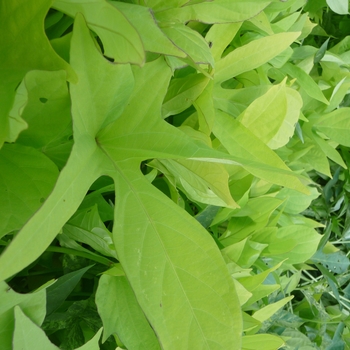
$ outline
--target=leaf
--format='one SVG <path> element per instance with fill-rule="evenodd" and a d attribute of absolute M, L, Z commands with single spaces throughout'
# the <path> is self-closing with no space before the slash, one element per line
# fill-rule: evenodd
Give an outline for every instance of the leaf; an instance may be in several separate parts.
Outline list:
<path fill-rule="evenodd" d="M 348 268 L 350 265 L 350 261 L 349 259 L 343 252 L 339 251 L 334 253 L 328 254 L 326 254 L 321 251 L 317 251 L 312 257 L 311 259 L 313 262 L 320 263 L 329 270 L 333 272 L 334 273 L 341 274 L 345 272 Z"/>
<path fill-rule="evenodd" d="M 254 69 L 269 61 L 289 47 L 299 36 L 300 32 L 295 33 L 291 32 L 289 33 L 284 33 L 276 34 L 252 41 L 245 45 L 237 48 L 228 54 L 216 63 L 215 76 L 214 76 L 216 84 L 220 84 L 224 81 L 243 73 Z"/>
<path fill-rule="evenodd" d="M 28 123 L 29 128 L 21 133 L 17 141 L 23 144 L 37 148 L 42 148 L 48 145 L 56 139 L 62 138 L 62 134 L 68 129 L 71 129 L 70 101 L 66 81 L 66 73 L 62 71 L 49 72 L 45 71 L 29 71 L 26 76 L 23 83 L 28 95 L 28 102 L 23 112 L 22 117 Z"/>
<path fill-rule="evenodd" d="M 202 36 L 197 32 L 193 30 L 187 26 L 182 24 L 173 24 L 170 26 L 162 27 L 163 32 L 168 36 L 171 41 L 191 58 L 195 63 L 208 64 L 212 67 L 214 66 L 214 61 L 211 55 L 210 51 L 209 46 Z"/>
<path fill-rule="evenodd" d="M 154 52 L 166 55 L 171 55 L 184 58 L 186 54 L 171 42 L 159 27 L 154 17 L 154 15 L 151 9 L 143 6 L 136 6 L 138 5 L 119 2 L 111 2 L 111 4 L 119 10 L 135 28 L 139 34 L 146 51 Z"/>
<path fill-rule="evenodd" d="M 0 167 L 2 170 L 0 176 L 0 237 L 12 231 L 20 229 L 26 222 L 40 207 L 49 195 L 54 185 L 58 175 L 57 167 L 45 156 L 35 149 L 17 144 L 5 144 L 0 151 Z M 8 208 L 14 208 L 9 211 Z"/>
<path fill-rule="evenodd" d="M 92 266 L 93 265 L 68 273 L 58 278 L 55 283 L 49 286 L 46 290 L 47 307 L 46 308 L 47 315 L 49 315 L 59 308 L 69 295 L 74 289 L 86 271 L 90 269 Z"/>
<path fill-rule="evenodd" d="M 66 81 L 66 73 L 63 71 L 56 71 L 52 72 L 44 71 L 29 71 L 18 89 L 16 97 L 23 91 L 27 96 L 28 101 L 21 115 L 29 127 L 20 134 L 17 140 L 18 143 L 36 148 L 44 153 L 51 159 L 61 168 L 65 165 L 71 149 L 72 143 L 72 124 L 70 110 L 70 98 L 68 92 Z"/>
<path fill-rule="evenodd" d="M 304 192 L 305 190 L 299 181 L 278 156 L 239 122 L 225 113 L 217 111 L 216 115 L 216 119 L 213 131 L 215 135 L 230 153 L 247 160 L 243 167 L 254 175 L 267 181 Z M 254 163 L 260 163 L 260 166 L 255 166 Z"/>
<path fill-rule="evenodd" d="M 349 5 L 348 0 L 325 0 L 327 1 L 327 5 L 331 8 L 331 10 L 338 14 L 343 15 L 345 15 L 349 13 Z"/>
<path fill-rule="evenodd" d="M 256 311 L 253 316 L 257 321 L 263 322 L 267 320 L 291 300 L 292 300 L 294 296 L 292 295 L 293 296 L 286 297 L 274 303 L 268 305 Z"/>
<path fill-rule="evenodd" d="M 276 197 L 284 201 L 283 212 L 295 215 L 302 212 L 308 208 L 313 200 L 319 197 L 319 193 L 315 187 L 309 187 L 310 195 L 303 194 L 294 190 L 286 188 L 282 189 L 277 193 Z"/>
<path fill-rule="evenodd" d="M 241 27 L 242 23 L 229 23 L 215 24 L 211 26 L 208 32 L 205 37 L 206 41 L 211 44 L 211 53 L 215 61 L 219 61 L 224 51 L 237 33 Z"/>
<path fill-rule="evenodd" d="M 284 345 L 284 340 L 276 336 L 268 334 L 258 334 L 254 335 L 246 335 L 242 337 L 242 350 L 253 350 L 257 349 L 262 350 L 276 350 L 280 348 L 280 347 Z"/>
<path fill-rule="evenodd" d="M 297 82 L 300 86 L 310 97 L 315 99 L 327 105 L 329 104 L 328 100 L 324 96 L 320 88 L 317 84 L 304 70 L 297 66 L 288 63 L 281 67 L 282 72 L 287 74 L 293 78 L 297 79 Z"/>
<path fill-rule="evenodd" d="M 194 348 L 220 349 L 229 347 L 239 349 L 240 345 L 238 340 L 242 325 L 236 315 L 240 313 L 239 306 L 233 283 L 215 243 L 202 226 L 140 176 L 137 164 L 133 161 L 134 171 L 130 166 L 121 168 L 115 179 L 119 200 L 115 207 L 114 239 L 119 259 L 142 308 L 159 338 L 162 347 L 167 349 Z"/>
<path fill-rule="evenodd" d="M 153 163 L 160 171 L 169 173 L 175 178 L 177 186 L 188 195 L 188 197 L 192 200 L 207 204 L 219 206 L 225 206 L 233 208 L 237 208 L 238 206 L 232 198 L 229 190 L 228 183 L 229 176 L 223 165 L 219 164 L 210 163 L 186 160 L 173 160 L 159 159 Z"/>
<path fill-rule="evenodd" d="M 282 147 L 287 144 L 293 135 L 295 131 L 301 111 L 302 106 L 303 104 L 301 96 L 298 92 L 291 88 L 286 88 L 287 107 L 287 111 L 281 126 L 278 131 L 271 140 L 266 144 L 273 149 L 277 149 Z"/>
<path fill-rule="evenodd" d="M 88 2 L 89 6 L 79 0 L 55 0 L 52 7 L 74 18 L 79 13 L 81 13 L 92 30 L 97 33 L 103 43 L 104 55 L 113 59 L 115 63 L 132 63 L 142 65 L 145 59 L 145 54 L 142 42 L 138 33 L 134 27 L 130 23 L 120 11 L 105 0 L 91 0 Z"/>
<path fill-rule="evenodd" d="M 287 100 L 285 82 L 284 80 L 283 82 L 270 88 L 267 93 L 258 98 L 241 114 L 237 120 L 240 122 L 264 143 L 268 144 L 278 132 L 282 125 L 287 112 Z M 298 112 L 297 117 L 298 119 L 299 114 Z"/>
<path fill-rule="evenodd" d="M 274 259 L 283 260 L 288 259 L 286 263 L 293 264 L 301 263 L 311 258 L 315 254 L 319 242 L 322 237 L 313 229 L 303 225 L 292 225 L 279 228 L 276 235 L 264 239 L 260 236 L 258 239 L 255 235 L 254 240 L 259 242 L 268 244 L 268 246 L 262 254 L 265 256 L 274 257 Z"/>
<path fill-rule="evenodd" d="M 13 350 L 29 350 L 36 349 L 59 350 L 59 348 L 52 344 L 46 335 L 44 331 L 37 326 L 32 320 L 25 315 L 19 306 L 15 306 L 15 329 L 13 339 Z"/>
<path fill-rule="evenodd" d="M 39 0 L 33 3 L 16 0 L 7 3 L 1 3 L 0 8 L 1 19 L 0 22 L 0 30 L 9 34 L 0 38 L 0 74 L 1 78 L 0 89 L 0 103 L 2 107 L 0 114 L 0 148 L 4 141 L 14 142 L 18 132 L 10 131 L 8 116 L 14 101 L 16 89 L 18 85 L 28 71 L 36 69 L 47 70 L 66 70 L 69 81 L 75 81 L 76 77 L 70 66 L 62 59 L 57 54 L 52 48 L 44 32 L 44 19 L 51 5 L 51 0 Z"/>
<path fill-rule="evenodd" d="M 183 111 L 192 105 L 195 100 L 199 97 L 209 82 L 208 78 L 201 74 L 192 74 L 182 78 L 176 78 L 171 81 L 164 100 L 162 107 L 162 117 L 165 118 L 171 115 L 177 114 Z"/>
<path fill-rule="evenodd" d="M 156 14 L 157 19 L 164 22 L 177 20 L 177 22 L 186 23 L 190 21 L 195 21 L 213 24 L 214 23 L 226 23 L 241 22 L 255 16 L 271 3 L 270 1 L 238 0 L 228 1 L 230 0 L 217 0 L 213 2 L 209 1 L 208 2 L 204 1 L 177 8 L 170 9 L 157 13 Z"/>
<path fill-rule="evenodd" d="M 105 342 L 110 335 L 117 334 L 119 338 L 128 349 L 160 349 L 158 341 L 143 312 L 138 303 L 130 284 L 125 276 L 114 276 L 102 275 L 100 279 L 96 294 L 96 303 L 100 317 L 101 317 L 104 327 L 102 342 Z"/>
<path fill-rule="evenodd" d="M 332 140 L 345 146 L 350 147 L 349 135 L 350 125 L 350 118 L 349 114 L 350 108 L 346 107 L 335 110 L 332 112 L 319 117 L 314 126 L 317 130 L 325 134 Z"/>
<path fill-rule="evenodd" d="M 89 208 L 78 213 L 65 224 L 62 230 L 62 232 L 72 239 L 78 242 L 87 244 L 96 251 L 105 256 L 110 257 L 117 258 L 113 245 L 111 234 L 102 222 L 97 209 L 97 203 L 91 208 Z"/>
<path fill-rule="evenodd" d="M 0 342 L 3 350 L 12 350 L 12 340 L 14 328 L 15 325 L 13 308 L 17 305 L 38 325 L 41 325 L 45 317 L 46 309 L 46 302 L 45 291 L 44 289 L 35 293 L 25 294 L 19 294 L 14 291 L 4 282 L 0 282 L 0 297 L 1 301 L 0 306 Z"/>
<path fill-rule="evenodd" d="M 87 343 L 80 347 L 75 349 L 76 350 L 100 350 L 99 342 L 102 332 L 103 329 L 101 327 L 99 330 L 92 339 L 87 342 Z"/>

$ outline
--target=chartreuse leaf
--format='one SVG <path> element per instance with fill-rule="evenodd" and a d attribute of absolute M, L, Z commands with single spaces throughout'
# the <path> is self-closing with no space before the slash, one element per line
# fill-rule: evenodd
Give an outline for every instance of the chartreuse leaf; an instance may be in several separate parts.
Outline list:
<path fill-rule="evenodd" d="M 267 320 L 274 314 L 291 300 L 292 300 L 294 296 L 290 296 L 282 299 L 274 303 L 268 305 L 260 309 L 254 313 L 253 317 L 257 320 L 261 322 L 263 322 Z"/>
<path fill-rule="evenodd" d="M 243 73 L 254 69 L 269 61 L 289 47 L 291 43 L 297 39 L 301 32 L 290 32 L 288 33 L 282 33 L 276 34 L 252 41 L 245 45 L 237 48 L 228 54 L 216 63 L 215 74 L 215 83 L 220 84 L 224 81 Z"/>
<path fill-rule="evenodd" d="M 76 80 L 75 74 L 69 65 L 62 59 L 57 54 L 52 48 L 44 32 L 44 19 L 51 5 L 52 0 L 40 0 L 33 2 L 23 2 L 16 0 L 7 3 L 0 3 L 0 10 L 1 17 L 0 24 L 0 30 L 9 34 L 0 38 L 0 74 L 1 78 L 0 89 L 0 102 L 1 106 L 0 117 L 0 148 L 4 141 L 13 142 L 16 140 L 19 130 L 16 132 L 9 130 L 9 124 L 8 115 L 14 101 L 16 88 L 27 72 L 34 69 L 49 70 L 67 70 L 69 81 Z"/>
<path fill-rule="evenodd" d="M 169 160 L 164 159 L 160 160 L 156 160 L 154 164 L 160 171 L 164 168 L 175 178 L 178 187 L 186 193 L 191 200 L 212 205 L 229 207 L 234 208 L 238 207 L 237 203 L 233 200 L 229 190 L 228 183 L 229 176 L 223 165 L 211 163 L 186 160 Z"/>
<path fill-rule="evenodd" d="M 211 134 L 214 123 L 215 115 L 214 103 L 212 94 L 213 90 L 213 81 L 210 81 L 201 94 L 193 104 L 196 108 L 197 112 L 199 127 L 199 131 L 200 131 L 209 136 Z"/>
<path fill-rule="evenodd" d="M 185 77 L 180 78 L 176 78 L 171 81 L 166 95 L 162 107 L 162 117 L 165 118 L 171 115 L 177 114 L 183 111 L 192 105 L 195 100 L 199 97 L 209 82 L 209 78 L 205 77 L 203 74 L 192 74 Z"/>
<path fill-rule="evenodd" d="M 59 348 L 52 344 L 46 335 L 45 332 L 28 317 L 24 313 L 19 306 L 15 306 L 14 310 L 15 316 L 15 328 L 13 336 L 13 350 L 29 350 L 36 349 L 59 350 Z"/>
<path fill-rule="evenodd" d="M 279 157 L 268 147 L 238 121 L 224 112 L 216 111 L 216 118 L 213 132 L 223 145 L 230 153 L 247 160 L 243 167 L 254 175 L 267 181 L 281 185 L 289 188 L 293 188 L 306 193 L 304 186 L 300 182 Z M 259 167 L 249 166 L 249 161 L 261 163 Z"/>
<path fill-rule="evenodd" d="M 28 97 L 28 102 L 25 107 L 22 114 L 23 119 L 28 123 L 29 127 L 19 135 L 17 142 L 29 146 L 39 149 L 57 164 L 61 168 L 66 162 L 72 147 L 72 123 L 70 109 L 70 99 L 67 88 L 65 71 L 55 71 L 51 72 L 45 71 L 29 71 L 17 92 L 17 97 L 22 86 L 25 90 Z"/>
<path fill-rule="evenodd" d="M 186 54 L 176 46 L 170 40 L 161 30 L 158 25 L 150 8 L 126 3 L 114 1 L 110 3 L 119 10 L 135 28 L 140 36 L 145 50 L 147 51 L 159 53 L 167 55 L 171 55 L 184 58 Z M 147 6 L 151 6 L 149 2 Z"/>
<path fill-rule="evenodd" d="M 215 62 L 220 59 L 224 51 L 235 36 L 241 27 L 242 22 L 235 23 L 231 23 L 215 24 L 211 26 L 205 38 L 210 45 L 211 46 L 210 50 Z"/>
<path fill-rule="evenodd" d="M 126 277 L 124 276 L 118 276 L 102 275 L 99 281 L 95 299 L 99 314 L 102 320 L 104 327 L 102 342 L 105 342 L 110 335 L 117 334 L 119 338 L 128 349 L 144 349 L 155 350 L 160 348 L 157 338 L 153 330 L 147 320 Z"/>
<path fill-rule="evenodd" d="M 2 170 L 0 174 L 0 237 L 12 231 L 20 229 L 26 222 L 40 207 L 49 195 L 53 188 L 58 175 L 58 170 L 55 164 L 43 154 L 33 148 L 16 144 L 5 144 L 0 151 L 0 167 Z M 17 208 L 14 210 L 8 210 L 8 208 Z"/>
<path fill-rule="evenodd" d="M 161 21 L 173 21 L 175 20 L 182 23 L 186 23 L 190 21 L 197 21 L 207 23 L 223 23 L 242 22 L 256 15 L 269 5 L 271 1 L 250 0 L 246 1 L 242 0 L 226 1 L 228 0 L 217 0 L 213 2 L 209 1 L 203 1 L 198 3 L 192 4 L 178 8 L 168 9 L 168 10 L 156 13 L 157 19 Z"/>
<path fill-rule="evenodd" d="M 162 0 L 147 0 L 147 6 L 151 8 L 155 11 L 160 11 L 168 9 L 170 9 L 182 6 L 188 2 L 188 0 L 169 0 L 165 2 Z"/>
<path fill-rule="evenodd" d="M 125 162 L 116 175 L 116 191 L 120 200 L 116 203 L 115 212 L 114 240 L 119 258 L 140 305 L 158 336 L 162 347 L 168 349 L 191 348 L 218 349 L 229 348 L 240 349 L 239 339 L 241 330 L 240 309 L 233 283 L 225 264 L 215 243 L 202 226 L 179 207 L 151 185 L 140 173 L 137 161 L 130 161 L 127 168 Z"/>
<path fill-rule="evenodd" d="M 201 35 L 187 26 L 183 24 L 171 24 L 173 25 L 166 26 L 162 28 L 163 32 L 167 35 L 172 42 L 183 51 L 196 63 L 208 64 L 213 67 L 214 65 L 214 61 L 210 52 L 209 45 Z"/>
<path fill-rule="evenodd" d="M 281 69 L 284 73 L 289 75 L 291 78 L 295 78 L 300 87 L 304 90 L 306 94 L 315 99 L 327 105 L 329 104 L 328 100 L 325 97 L 317 83 L 301 68 L 297 66 L 290 63 L 286 63 Z"/>
<path fill-rule="evenodd" d="M 46 311 L 46 298 L 44 289 L 35 293 L 27 294 L 20 294 L 15 292 L 4 282 L 0 282 L 0 296 L 1 300 L 0 307 L 0 342 L 2 350 L 12 350 L 12 338 L 15 324 L 14 319 L 14 313 L 13 309 L 16 305 L 20 306 L 27 316 L 37 325 L 41 325 L 44 319 Z"/>
<path fill-rule="evenodd" d="M 284 345 L 284 340 L 276 336 L 268 334 L 257 334 L 253 335 L 247 335 L 242 337 L 242 350 L 257 350 L 255 349 L 264 350 L 276 350 L 280 348 L 280 347 Z"/>
<path fill-rule="evenodd" d="M 117 258 L 112 241 L 111 234 L 107 229 L 101 219 L 98 212 L 97 203 L 93 207 L 80 211 L 63 226 L 62 232 L 75 241 L 87 244 L 95 250 L 105 256 L 110 257 Z"/>
<path fill-rule="evenodd" d="M 121 114 L 128 99 L 128 94 L 131 90 L 133 85 L 132 73 L 128 65 L 113 65 L 101 57 L 91 40 L 91 37 L 81 15 L 77 17 L 76 28 L 72 40 L 71 62 L 76 70 L 79 77 L 79 83 L 71 87 L 74 139 L 75 143 L 66 166 L 61 172 L 53 191 L 43 205 L 27 223 L 5 251 L 0 258 L 0 279 L 4 280 L 19 271 L 40 256 L 62 227 L 74 213 L 82 201 L 92 182 L 103 174 L 104 155 L 98 148 L 94 138 L 101 125 L 110 123 Z M 29 244 L 33 249 L 27 250 Z M 16 258 L 20 253 L 21 259 Z M 119 84 L 114 83 L 119 80 Z"/>
<path fill-rule="evenodd" d="M 239 348 L 239 336 L 241 329 L 241 321 L 232 316 L 240 310 L 233 283 L 215 243 L 200 224 L 150 184 L 139 170 L 139 161 L 149 157 L 174 158 L 182 158 L 190 156 L 204 156 L 207 149 L 209 154 L 220 154 L 193 142 L 179 130 L 168 125 L 160 117 L 161 106 L 171 74 L 170 69 L 161 58 L 145 65 L 142 69 L 135 68 L 136 87 L 128 105 L 122 116 L 98 135 L 99 143 L 114 164 L 115 170 L 107 174 L 115 179 L 115 188 L 118 199 L 115 204 L 115 222 L 113 233 L 117 254 L 142 309 L 157 334 L 162 347 L 169 349 L 186 348 L 198 348 L 219 349 L 233 346 Z M 210 299 L 211 303 L 204 302 Z"/>
<path fill-rule="evenodd" d="M 55 140 L 60 138 L 65 131 L 72 128 L 72 124 L 70 110 L 70 99 L 66 82 L 66 75 L 65 71 L 55 71 L 51 72 L 45 71 L 31 71 L 27 73 L 23 82 L 28 94 L 28 102 L 24 109 L 22 116 L 24 120 L 28 123 L 29 128 L 20 134 L 17 142 L 37 148 L 42 148 L 47 146 Z"/>
<path fill-rule="evenodd" d="M 261 255 L 272 257 L 275 259 L 281 260 L 288 259 L 287 264 L 296 264 L 301 263 L 311 258 L 315 254 L 319 242 L 322 237 L 313 229 L 304 225 L 291 225 L 279 228 L 277 232 L 269 237 L 260 235 L 258 236 L 254 236 L 254 240 L 259 242 L 268 244 L 268 246 Z"/>
<path fill-rule="evenodd" d="M 272 87 L 265 94 L 258 98 L 239 116 L 238 120 L 265 144 L 269 143 L 277 133 L 281 127 L 287 113 L 287 101 L 285 81 Z M 296 117 L 299 118 L 299 112 Z"/>
<path fill-rule="evenodd" d="M 100 38 L 103 44 L 104 54 L 108 57 L 114 59 L 114 62 L 123 63 L 128 63 L 143 64 L 145 59 L 145 54 L 143 45 L 139 35 L 136 30 L 119 10 L 108 2 L 104 0 L 89 0 L 88 5 L 80 0 L 55 0 L 53 4 L 54 8 L 74 18 L 79 13 L 83 14 L 90 28 L 95 31 Z"/>
<path fill-rule="evenodd" d="M 349 134 L 350 126 L 350 118 L 349 111 L 350 113 L 350 108 L 346 107 L 345 108 L 341 108 L 320 117 L 317 120 L 314 124 L 314 128 L 327 136 L 332 140 L 338 143 L 348 147 L 350 146 Z"/>

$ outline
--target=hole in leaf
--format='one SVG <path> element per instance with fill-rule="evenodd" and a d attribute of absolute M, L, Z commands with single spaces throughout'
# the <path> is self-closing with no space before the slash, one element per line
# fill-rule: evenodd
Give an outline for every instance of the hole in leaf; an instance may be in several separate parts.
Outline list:
<path fill-rule="evenodd" d="M 42 97 L 38 99 L 41 101 L 39 102 L 46 103 L 48 100 L 49 99 Z"/>

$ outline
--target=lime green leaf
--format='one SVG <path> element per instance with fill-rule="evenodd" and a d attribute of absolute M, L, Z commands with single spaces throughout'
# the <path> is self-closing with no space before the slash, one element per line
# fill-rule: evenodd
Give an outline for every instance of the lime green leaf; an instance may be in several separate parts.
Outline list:
<path fill-rule="evenodd" d="M 254 313 L 253 317 L 257 320 L 261 322 L 263 322 L 267 320 L 291 300 L 292 300 L 294 296 L 290 296 L 282 299 L 274 303 L 268 305 L 260 309 Z"/>
<path fill-rule="evenodd" d="M 236 315 L 240 314 L 239 304 L 231 277 L 213 239 L 208 235 L 203 227 L 180 208 L 152 186 L 139 172 L 137 162 L 133 161 L 127 168 L 123 163 L 123 167 L 116 175 L 116 191 L 120 199 L 115 207 L 114 239 L 119 259 L 142 308 L 159 338 L 162 347 L 167 349 L 194 348 L 220 349 L 225 348 L 240 349 L 239 338 L 242 326 L 240 320 Z M 203 302 L 210 299 L 211 303 Z"/>
<path fill-rule="evenodd" d="M 30 146 L 37 148 L 47 147 L 50 143 L 58 139 L 61 140 L 65 135 L 67 128 L 70 136 L 72 132 L 70 108 L 70 99 L 66 82 L 66 75 L 65 71 L 56 71 L 52 72 L 44 71 L 30 71 L 25 77 L 23 83 L 28 95 L 28 102 L 24 109 L 22 116 L 30 127 L 19 135 L 18 142 Z"/>
<path fill-rule="evenodd" d="M 119 10 L 136 29 L 140 36 L 145 49 L 147 51 L 180 57 L 186 57 L 186 54 L 171 42 L 159 28 L 151 9 L 143 6 L 138 6 L 134 4 L 130 4 L 126 3 L 114 1 L 110 3 Z M 149 2 L 147 6 L 151 6 Z"/>
<path fill-rule="evenodd" d="M 216 83 L 220 84 L 224 81 L 243 73 L 254 69 L 269 61 L 289 47 L 291 43 L 295 41 L 300 34 L 300 32 L 292 33 L 280 33 L 255 40 L 241 47 L 237 48 L 216 63 L 215 78 Z"/>
<path fill-rule="evenodd" d="M 97 33 L 103 43 L 104 53 L 107 57 L 114 59 L 114 62 L 123 63 L 132 63 L 142 65 L 145 59 L 145 54 L 142 42 L 138 33 L 134 27 L 130 23 L 120 11 L 105 0 L 90 0 L 87 4 L 79 0 L 55 0 L 53 6 L 56 9 L 74 18 L 79 13 L 83 14 L 90 28 Z"/>
<path fill-rule="evenodd" d="M 110 257 L 117 258 L 115 250 L 112 248 L 113 244 L 111 234 L 107 229 L 101 219 L 98 212 L 97 205 L 96 203 L 92 208 L 89 208 L 78 213 L 62 228 L 62 232 L 72 239 L 78 242 L 83 243 L 88 245 L 98 252 L 105 256 Z"/>
<path fill-rule="evenodd" d="M 269 143 L 277 133 L 281 127 L 287 113 L 287 101 L 285 81 L 270 88 L 267 93 L 258 98 L 251 104 L 248 107 L 240 116 L 237 121 L 239 121 L 265 144 Z M 298 112 L 297 117 L 298 119 L 299 114 Z"/>
<path fill-rule="evenodd" d="M 32 148 L 16 144 L 6 144 L 0 151 L 0 167 L 2 170 L 0 176 L 0 237 L 14 230 L 20 229 L 25 223 L 40 207 L 52 190 L 58 175 L 58 170 L 54 163 L 41 153 Z M 8 208 L 15 208 L 15 210 L 8 210 Z"/>
<path fill-rule="evenodd" d="M 199 131 L 200 131 L 209 136 L 211 134 L 214 123 L 215 118 L 215 114 L 214 103 L 212 94 L 213 90 L 213 81 L 210 81 L 201 94 L 194 103 L 193 103 L 197 111 L 199 127 Z"/>
<path fill-rule="evenodd" d="M 287 264 L 295 264 L 302 263 L 311 258 L 316 252 L 321 236 L 313 229 L 304 225 L 293 225 L 289 226 L 286 226 L 279 228 L 276 234 L 272 237 L 263 239 L 261 236 L 258 238 L 254 236 L 254 240 L 263 243 L 267 243 L 268 246 L 261 255 L 268 256 L 272 256 L 276 259 L 281 260 L 288 259 Z"/>
<path fill-rule="evenodd" d="M 162 106 L 162 117 L 165 118 L 171 115 L 177 114 L 183 111 L 192 105 L 194 101 L 198 98 L 208 84 L 209 79 L 202 74 L 192 74 L 185 77 L 173 79 L 170 83 L 169 87 Z"/>
<path fill-rule="evenodd" d="M 204 1 L 199 3 L 189 5 L 174 9 L 170 9 L 156 14 L 158 20 L 165 21 L 173 21 L 175 20 L 182 23 L 186 23 L 190 21 L 195 21 L 207 23 L 224 23 L 241 22 L 250 18 L 256 15 L 269 5 L 271 1 L 251 0 L 246 1 L 244 0 L 234 0 L 230 1 L 224 0 L 217 0 L 213 2 L 209 1 L 209 2 Z"/>
<path fill-rule="evenodd" d="M 44 319 L 46 311 L 46 298 L 44 289 L 35 293 L 25 294 L 20 294 L 15 292 L 4 282 L 0 282 L 0 296 L 1 300 L 0 307 L 0 342 L 3 350 L 12 350 L 12 340 L 15 322 L 14 321 L 14 315 L 13 308 L 18 304 L 24 312 L 38 325 L 41 325 Z"/>
<path fill-rule="evenodd" d="M 87 270 L 88 270 L 93 266 L 91 265 L 86 267 L 72 272 L 64 275 L 58 278 L 55 283 L 49 286 L 46 290 L 47 294 L 46 295 L 47 303 L 46 310 L 48 315 L 52 313 L 59 308 L 75 287 Z"/>
<path fill-rule="evenodd" d="M 286 188 L 282 189 L 277 193 L 276 197 L 284 201 L 283 212 L 295 215 L 300 213 L 307 209 L 310 205 L 313 200 L 317 198 L 320 194 L 315 187 L 309 187 L 310 194 L 306 195 L 291 189 Z"/>
<path fill-rule="evenodd" d="M 162 28 L 163 32 L 167 35 L 172 42 L 183 51 L 196 63 L 208 64 L 213 67 L 214 65 L 214 61 L 210 51 L 209 45 L 199 33 L 193 30 L 187 26 L 183 24 L 173 24 L 170 26 L 166 26 Z"/>
<path fill-rule="evenodd" d="M 102 342 L 106 341 L 109 336 L 113 334 L 117 334 L 119 339 L 130 349 L 139 349 L 143 348 L 152 350 L 160 348 L 158 341 L 143 312 L 139 305 L 134 293 L 126 277 L 124 276 L 117 276 L 101 275 L 96 293 L 96 304 L 104 326 L 104 329 Z"/>
<path fill-rule="evenodd" d="M 303 103 L 300 94 L 292 88 L 286 88 L 287 107 L 286 114 L 283 121 L 281 126 L 278 131 L 271 140 L 266 144 L 273 149 L 277 149 L 287 144 L 294 133 L 296 124 L 297 124 L 300 114 Z"/>
<path fill-rule="evenodd" d="M 329 104 L 328 100 L 324 96 L 320 88 L 317 84 L 304 70 L 297 66 L 288 63 L 280 69 L 285 73 L 292 77 L 297 79 L 297 82 L 304 91 L 311 97 L 327 105 Z"/>
<path fill-rule="evenodd" d="M 187 0 L 168 0 L 165 2 L 162 0 L 147 0 L 147 6 L 151 8 L 155 11 L 160 11 L 174 8 L 183 6 L 185 4 L 189 1 Z"/>
<path fill-rule="evenodd" d="M 14 141 L 18 132 L 10 131 L 8 116 L 14 101 L 16 88 L 27 72 L 34 69 L 49 70 L 66 70 L 70 81 L 76 80 L 76 76 L 70 66 L 62 59 L 57 54 L 52 48 L 44 32 L 44 19 L 51 5 L 52 0 L 40 0 L 33 2 L 23 2 L 15 0 L 8 3 L 1 3 L 0 8 L 1 19 L 0 22 L 0 31 L 8 33 L 8 35 L 2 36 L 0 40 L 0 74 L 1 78 L 0 89 L 0 102 L 1 106 L 0 119 L 0 148 L 5 140 L 12 142 Z"/>
<path fill-rule="evenodd" d="M 331 10 L 338 14 L 345 15 L 349 13 L 349 5 L 348 0 L 325 0 L 327 1 L 327 5 L 331 8 Z"/>
<path fill-rule="evenodd" d="M 15 328 L 13 338 L 13 350 L 29 350 L 36 349 L 59 350 L 59 348 L 52 344 L 46 335 L 44 331 L 37 326 L 32 320 L 25 315 L 19 306 L 16 306 L 14 310 L 15 312 Z"/>
<path fill-rule="evenodd" d="M 350 130 L 350 116 L 349 114 L 350 108 L 346 107 L 345 108 L 341 108 L 334 111 L 330 113 L 324 115 L 319 118 L 314 125 L 317 130 L 323 133 L 327 136 L 332 140 L 348 147 L 350 146 L 349 132 Z"/>
<path fill-rule="evenodd" d="M 284 345 L 284 340 L 276 336 L 268 334 L 257 334 L 255 335 L 249 335 L 243 336 L 242 341 L 242 350 L 257 350 L 255 349 L 264 350 L 276 350 L 280 348 L 280 347 Z"/>
<path fill-rule="evenodd" d="M 211 44 L 211 52 L 213 57 L 216 62 L 221 58 L 222 54 L 237 33 L 241 27 L 242 23 L 238 22 L 239 23 L 230 23 L 216 24 L 212 25 L 207 34 L 205 38 L 207 42 Z"/>
<path fill-rule="evenodd" d="M 225 113 L 217 111 L 216 115 L 216 119 L 213 131 L 223 145 L 230 153 L 247 160 L 246 164 L 243 165 L 245 169 L 252 173 L 252 174 L 269 182 L 278 184 L 289 188 L 293 188 L 305 192 L 305 188 L 279 157 L 253 134 L 239 122 Z M 260 166 L 255 167 L 253 163 L 260 163 Z M 253 164 L 250 166 L 251 160 Z"/>
<path fill-rule="evenodd" d="M 82 137 L 77 139 L 67 165 L 61 172 L 53 191 L 41 207 L 23 227 L 13 240 L 9 246 L 0 257 L 0 279 L 4 280 L 19 271 L 39 257 L 42 252 L 47 248 L 62 227 L 72 215 L 82 201 L 89 187 L 94 180 L 102 175 L 101 162 L 101 156 L 93 139 L 86 138 Z M 21 254 L 21 259 L 17 259 L 18 254 Z M 59 211 L 60 215 L 53 215 Z M 32 249 L 27 249 L 29 245 Z"/>

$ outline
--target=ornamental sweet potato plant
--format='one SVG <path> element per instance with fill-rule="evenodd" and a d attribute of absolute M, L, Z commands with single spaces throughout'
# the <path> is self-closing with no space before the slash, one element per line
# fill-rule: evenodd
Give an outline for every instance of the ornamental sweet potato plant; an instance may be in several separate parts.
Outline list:
<path fill-rule="evenodd" d="M 0 104 L 0 245 L 0 342 L 2 349 L 107 349 L 201 349 L 216 350 L 261 349 L 348 349 L 350 344 L 349 325 L 350 298 L 348 266 L 349 228 L 350 42 L 347 30 L 348 0 L 276 0 L 138 0 L 118 1 L 94 0 L 0 1 Z"/>

